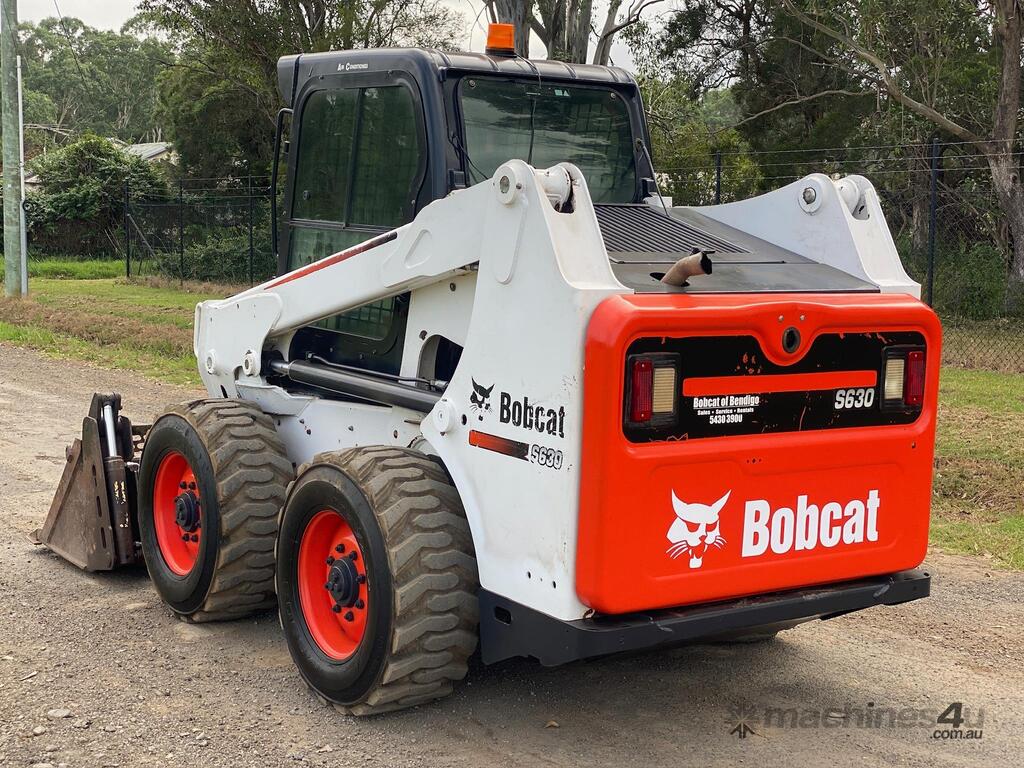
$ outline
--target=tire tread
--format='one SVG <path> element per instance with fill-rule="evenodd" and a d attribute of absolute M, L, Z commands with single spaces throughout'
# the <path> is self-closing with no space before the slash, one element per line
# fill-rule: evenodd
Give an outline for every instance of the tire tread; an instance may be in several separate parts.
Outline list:
<path fill-rule="evenodd" d="M 364 493 L 379 522 L 387 548 L 394 590 L 394 619 L 386 658 L 377 684 L 356 703 L 332 705 L 343 714 L 365 716 L 405 708 L 447 696 L 468 671 L 468 660 L 476 648 L 478 635 L 477 570 L 470 529 L 458 494 L 440 464 L 419 451 L 388 446 L 370 446 L 320 454 L 298 470 L 300 476 L 310 465 L 330 464 L 344 472 Z"/>
<path fill-rule="evenodd" d="M 272 419 L 252 402 L 230 399 L 206 399 L 171 407 L 169 411 L 188 421 L 198 434 L 206 447 L 213 465 L 220 515 L 219 547 L 212 581 L 204 601 L 186 620 L 195 623 L 243 618 L 276 605 L 274 559 L 279 517 L 287 489 L 294 476 L 294 470 Z"/>

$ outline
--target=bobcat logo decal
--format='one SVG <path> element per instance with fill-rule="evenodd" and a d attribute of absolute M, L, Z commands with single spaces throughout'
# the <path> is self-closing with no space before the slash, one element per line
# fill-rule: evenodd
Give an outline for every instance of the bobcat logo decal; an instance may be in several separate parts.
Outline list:
<path fill-rule="evenodd" d="M 483 412 L 492 410 L 489 400 L 494 387 L 493 383 L 489 388 L 485 388 L 471 378 L 472 385 L 474 390 L 470 397 L 471 408 L 478 413 L 478 419 L 483 421 Z"/>
<path fill-rule="evenodd" d="M 684 554 L 689 555 L 689 568 L 693 569 L 700 568 L 703 563 L 703 557 L 710 547 L 721 549 L 726 543 L 719 530 L 719 514 L 729 498 L 731 491 L 727 493 L 712 505 L 684 502 L 678 499 L 672 490 L 672 503 L 676 518 L 671 525 L 667 534 L 670 545 L 666 551 L 674 559 Z"/>

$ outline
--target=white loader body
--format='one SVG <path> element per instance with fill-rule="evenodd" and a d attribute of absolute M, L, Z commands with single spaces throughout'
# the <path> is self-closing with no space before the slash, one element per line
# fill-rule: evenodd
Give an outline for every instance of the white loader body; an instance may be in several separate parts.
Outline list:
<path fill-rule="evenodd" d="M 588 613 L 574 586 L 582 443 L 584 343 L 593 309 L 609 295 L 634 293 L 615 276 L 583 175 L 571 164 L 538 171 L 515 159 L 500 167 L 492 179 L 429 204 L 410 225 L 345 251 L 221 301 L 207 301 L 197 306 L 194 344 L 202 378 L 211 396 L 249 399 L 274 418 L 290 458 L 297 466 L 321 452 L 366 445 L 412 446 L 441 458 L 460 494 L 471 527 L 482 588 L 558 619 L 575 620 Z M 432 378 L 430 346 L 441 336 L 464 348 L 455 374 L 430 412 L 291 393 L 267 381 L 263 353 L 277 349 L 284 356 L 294 330 L 329 315 L 411 290 L 401 377 Z M 919 286 L 904 273 L 872 186 L 861 176 L 834 181 L 818 173 L 772 193 L 736 204 L 690 209 L 802 256 L 875 284 L 881 291 L 919 296 Z M 521 462 L 481 445 L 471 432 L 504 438 L 529 446 Z M 660 199 L 647 202 L 660 214 Z"/>

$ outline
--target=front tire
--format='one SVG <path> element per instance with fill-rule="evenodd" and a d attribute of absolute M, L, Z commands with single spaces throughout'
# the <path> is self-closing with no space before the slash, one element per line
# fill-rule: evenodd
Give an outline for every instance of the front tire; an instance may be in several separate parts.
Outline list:
<path fill-rule="evenodd" d="M 317 694 L 347 714 L 366 715 L 412 706 L 448 695 L 467 672 L 467 662 L 477 643 L 477 571 L 471 535 L 458 494 L 440 465 L 416 450 L 377 446 L 320 454 L 301 469 L 289 492 L 282 517 L 277 550 L 277 590 L 281 622 L 291 655 L 304 679 Z"/>
<path fill-rule="evenodd" d="M 218 398 L 174 406 L 158 418 L 148 435 L 139 470 L 139 531 L 147 567 L 160 596 L 181 618 L 195 622 L 240 618 L 274 606 L 274 550 L 278 516 L 294 471 L 271 419 L 251 402 Z"/>

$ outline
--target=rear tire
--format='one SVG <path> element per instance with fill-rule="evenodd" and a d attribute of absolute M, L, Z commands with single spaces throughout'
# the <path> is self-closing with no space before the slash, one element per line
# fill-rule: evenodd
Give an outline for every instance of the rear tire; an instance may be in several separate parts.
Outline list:
<path fill-rule="evenodd" d="M 196 622 L 240 618 L 274 606 L 274 550 L 278 517 L 293 470 L 272 420 L 254 404 L 242 400 L 215 399 L 174 406 L 157 419 L 148 435 L 139 470 L 139 530 L 147 567 L 160 596 L 183 619 Z"/>
<path fill-rule="evenodd" d="M 300 469 L 283 510 L 277 552 L 277 588 L 281 623 L 294 662 L 314 692 L 346 714 L 368 715 L 412 706 L 448 695 L 467 672 L 467 661 L 477 645 L 477 570 L 471 536 L 460 499 L 441 465 L 415 450 L 378 446 L 321 454 Z"/>

